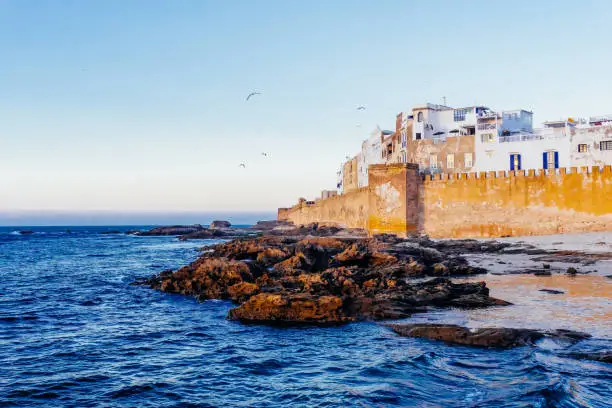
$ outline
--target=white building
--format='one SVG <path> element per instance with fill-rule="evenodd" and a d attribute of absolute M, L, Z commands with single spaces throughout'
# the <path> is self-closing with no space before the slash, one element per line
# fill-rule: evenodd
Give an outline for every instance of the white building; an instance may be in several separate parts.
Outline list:
<path fill-rule="evenodd" d="M 503 112 L 502 123 L 497 130 L 497 138 L 486 135 L 481 135 L 475 139 L 476 161 L 474 171 L 522 170 L 537 169 L 551 169 L 578 166 L 594 166 L 612 164 L 612 116 L 596 117 L 585 119 L 573 119 L 545 122 L 543 128 L 537 129 L 530 129 L 531 120 L 531 112 L 523 111 L 511 111 L 519 115 L 507 117 Z M 525 112 L 523 118 L 519 112 Z"/>
<path fill-rule="evenodd" d="M 383 163 L 382 157 L 380 129 L 375 129 L 370 133 L 370 137 L 362 142 L 361 151 L 358 166 L 358 187 L 363 187 L 368 185 L 368 165 Z"/>
<path fill-rule="evenodd" d="M 412 139 L 415 140 L 427 139 L 442 140 L 449 136 L 467 136 L 476 135 L 478 124 L 484 119 L 496 118 L 498 116 L 490 116 L 495 113 L 485 106 L 476 106 L 461 108 L 453 108 L 448 106 L 429 104 L 418 106 L 413 109 L 413 132 Z"/>

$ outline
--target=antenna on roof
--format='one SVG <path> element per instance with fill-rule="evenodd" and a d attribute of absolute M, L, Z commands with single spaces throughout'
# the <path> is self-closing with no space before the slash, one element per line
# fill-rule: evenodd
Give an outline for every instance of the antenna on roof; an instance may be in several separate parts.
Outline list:
<path fill-rule="evenodd" d="M 443 105 L 446 106 L 446 96 L 443 96 L 442 100 L 443 98 Z"/>

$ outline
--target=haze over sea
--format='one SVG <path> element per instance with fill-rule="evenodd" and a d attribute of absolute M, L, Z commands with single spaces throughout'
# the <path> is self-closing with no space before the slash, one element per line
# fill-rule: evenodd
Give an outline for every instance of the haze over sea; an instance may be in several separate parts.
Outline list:
<path fill-rule="evenodd" d="M 580 329 L 593 334 L 594 338 L 573 346 L 544 341 L 535 346 L 507 350 L 483 350 L 397 336 L 379 324 L 366 322 L 336 327 L 299 327 L 279 328 L 244 325 L 224 319 L 232 304 L 224 301 L 207 301 L 199 305 L 194 298 L 172 295 L 129 284 L 135 280 L 169 268 L 177 268 L 197 258 L 199 247 L 216 241 L 180 241 L 173 237 L 139 237 L 122 234 L 100 234 L 112 230 L 125 231 L 134 227 L 90 227 L 46 227 L 34 227 L 34 234 L 20 235 L 17 228 L 0 227 L 0 366 L 0 406 L 95 407 L 171 406 L 178 407 L 360 406 L 481 407 L 604 407 L 612 400 L 612 369 L 607 364 L 565 357 L 569 350 L 611 349 L 612 339 L 609 279 L 599 274 L 580 276 L 571 281 L 561 275 L 554 282 L 569 293 L 559 302 L 570 306 L 556 309 L 538 289 L 544 277 L 487 276 L 493 294 L 518 304 L 502 311 L 480 311 L 440 310 L 427 315 L 414 315 L 410 320 L 432 320 L 477 326 L 482 324 Z"/>

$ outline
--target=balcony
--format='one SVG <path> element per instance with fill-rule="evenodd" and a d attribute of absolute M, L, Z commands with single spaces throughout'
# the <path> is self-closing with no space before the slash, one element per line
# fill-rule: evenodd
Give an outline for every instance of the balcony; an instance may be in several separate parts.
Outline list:
<path fill-rule="evenodd" d="M 530 133 L 519 133 L 517 134 L 507 135 L 499 137 L 499 142 L 501 143 L 514 142 L 518 142 L 534 140 L 542 140 L 545 138 L 543 135 L 539 135 Z"/>
<path fill-rule="evenodd" d="M 497 128 L 495 124 L 491 124 L 485 123 L 483 124 L 479 124 L 478 123 L 477 128 L 479 131 L 490 130 L 496 130 L 496 128 Z"/>
<path fill-rule="evenodd" d="M 477 114 L 477 118 L 480 120 L 481 119 L 496 119 L 497 117 L 497 113 L 495 112 L 481 112 Z"/>

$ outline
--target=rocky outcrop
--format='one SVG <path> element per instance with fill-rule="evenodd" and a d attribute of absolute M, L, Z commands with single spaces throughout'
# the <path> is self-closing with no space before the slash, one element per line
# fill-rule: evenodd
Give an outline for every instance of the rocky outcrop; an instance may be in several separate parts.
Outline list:
<path fill-rule="evenodd" d="M 181 225 L 169 226 L 157 227 L 147 231 L 138 231 L 134 232 L 134 235 L 145 236 L 168 236 L 183 235 L 199 231 L 204 230 L 203 226 L 199 224 L 195 224 L 193 225 Z"/>
<path fill-rule="evenodd" d="M 239 305 L 229 313 L 229 318 L 247 322 L 279 324 L 301 323 L 336 324 L 359 320 L 377 320 L 402 318 L 431 306 L 472 308 L 507 305 L 509 303 L 490 297 L 485 282 L 453 283 L 446 276 L 482 273 L 483 269 L 470 267 L 465 259 L 457 256 L 448 256 L 432 248 L 405 244 L 401 239 L 385 236 L 372 238 L 277 235 L 264 235 L 259 237 L 242 238 L 211 246 L 198 260 L 172 273 L 164 272 L 147 280 L 145 284 L 165 292 L 194 296 L 200 300 L 211 299 L 230 299 Z M 429 280 L 413 280 L 426 277 L 435 277 Z"/>
<path fill-rule="evenodd" d="M 337 324 L 355 321 L 354 317 L 347 316 L 343 309 L 343 301 L 340 297 L 327 295 L 321 296 L 313 296 L 306 293 L 295 294 L 281 293 L 261 293 L 252 297 L 240 306 L 231 310 L 228 317 L 233 320 L 239 320 L 246 323 L 266 323 L 273 324 L 296 323 Z"/>
<path fill-rule="evenodd" d="M 179 240 L 183 241 L 187 240 L 200 239 L 217 239 L 231 237 L 230 233 L 223 230 L 217 229 L 212 229 L 204 228 L 204 229 L 185 234 L 179 236 Z"/>
<path fill-rule="evenodd" d="M 589 334 L 564 330 L 550 331 L 544 331 L 529 329 L 501 328 L 487 328 L 471 329 L 455 325 L 435 324 L 392 324 L 387 326 L 401 336 L 423 338 L 433 340 L 440 340 L 448 343 L 465 345 L 477 347 L 510 348 L 532 344 L 545 336 L 564 339 L 572 341 L 577 341 L 591 337 Z"/>
<path fill-rule="evenodd" d="M 216 220 L 211 222 L 209 228 L 212 229 L 226 229 L 231 228 L 232 224 L 228 221 L 220 220 Z"/>

